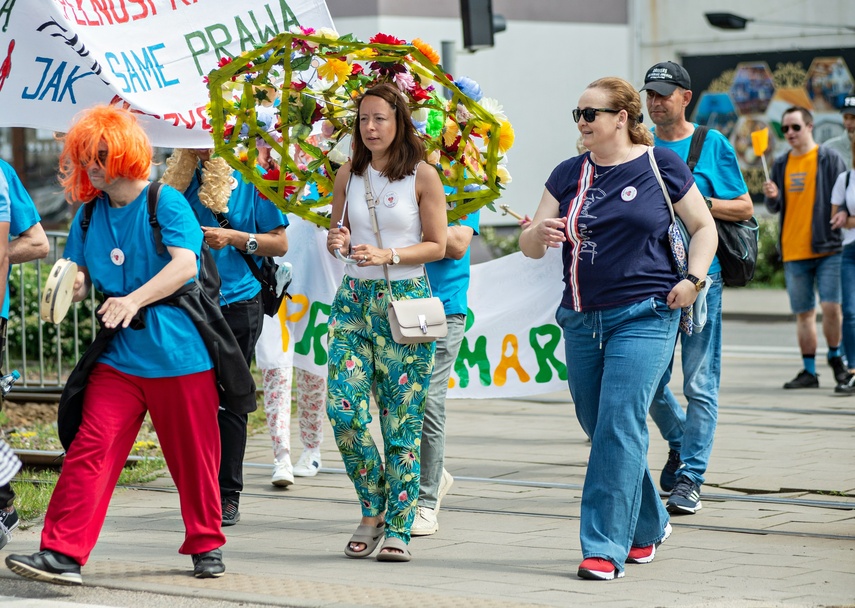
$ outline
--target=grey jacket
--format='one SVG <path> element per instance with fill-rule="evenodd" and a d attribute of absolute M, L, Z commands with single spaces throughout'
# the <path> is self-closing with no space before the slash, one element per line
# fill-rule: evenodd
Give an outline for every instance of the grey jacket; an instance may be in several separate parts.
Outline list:
<path fill-rule="evenodd" d="M 824 146 L 820 146 L 818 151 L 815 190 L 815 200 L 812 218 L 812 236 L 811 247 L 813 252 L 818 254 L 838 252 L 842 250 L 842 231 L 830 228 L 831 211 L 831 192 L 836 179 L 846 169 L 843 160 L 837 152 Z M 780 213 L 779 224 L 782 233 L 786 204 L 784 182 L 789 152 L 774 160 L 770 179 L 777 185 L 779 196 L 773 199 L 765 197 L 766 208 L 772 213 Z"/>

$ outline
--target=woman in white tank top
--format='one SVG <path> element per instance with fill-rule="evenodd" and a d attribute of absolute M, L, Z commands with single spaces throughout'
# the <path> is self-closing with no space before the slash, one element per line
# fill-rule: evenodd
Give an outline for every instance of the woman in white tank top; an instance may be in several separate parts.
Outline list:
<path fill-rule="evenodd" d="M 329 367 L 327 411 L 342 458 L 361 502 L 362 520 L 345 548 L 345 555 L 355 558 L 369 557 L 384 537 L 383 547 L 377 557 L 378 561 L 409 561 L 410 529 L 416 513 L 419 490 L 420 445 L 425 403 L 433 365 L 435 343 L 401 345 L 393 342 L 386 313 L 390 297 L 382 266 L 387 265 L 394 299 L 428 297 L 430 292 L 423 264 L 445 257 L 447 226 L 444 190 L 436 170 L 423 162 L 426 150 L 413 125 L 406 99 L 393 85 L 381 84 L 367 91 L 357 102 L 357 122 L 352 160 L 341 167 L 336 176 L 328 251 L 348 254 L 358 263 L 349 265 L 334 300 L 329 321 Z M 380 416 L 386 457 L 382 459 L 367 427 L 372 417 L 368 410 L 373 385 Z M 377 200 L 376 215 L 384 248 L 380 247 L 373 231 L 366 200 L 366 190 Z"/>

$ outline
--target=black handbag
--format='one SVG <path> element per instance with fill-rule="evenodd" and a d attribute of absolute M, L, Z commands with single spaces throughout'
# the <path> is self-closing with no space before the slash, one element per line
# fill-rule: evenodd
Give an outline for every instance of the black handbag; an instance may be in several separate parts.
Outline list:
<path fill-rule="evenodd" d="M 261 269 L 256 263 L 252 255 L 240 252 L 252 273 L 261 285 L 261 295 L 264 314 L 271 317 L 276 317 L 283 300 L 288 295 L 287 290 L 288 285 L 278 286 L 277 275 L 280 266 L 269 256 L 263 256 Z M 214 213 L 220 226 L 225 229 L 232 229 L 228 220 L 222 213 Z"/>
<path fill-rule="evenodd" d="M 759 225 L 755 217 L 738 222 L 715 220 L 719 239 L 717 254 L 721 268 L 721 277 L 724 284 L 729 287 L 741 287 L 747 285 L 753 278 L 755 273 L 759 244 Z"/>
<path fill-rule="evenodd" d="M 721 266 L 721 277 L 725 286 L 732 287 L 741 287 L 747 285 L 754 277 L 758 253 L 759 233 L 759 224 L 754 216 L 750 219 L 736 222 L 715 219 L 719 242 L 716 254 Z M 686 162 L 692 172 L 699 160 L 704 141 L 710 128 L 706 126 L 698 126 L 695 130 L 691 140 L 689 154 Z"/>

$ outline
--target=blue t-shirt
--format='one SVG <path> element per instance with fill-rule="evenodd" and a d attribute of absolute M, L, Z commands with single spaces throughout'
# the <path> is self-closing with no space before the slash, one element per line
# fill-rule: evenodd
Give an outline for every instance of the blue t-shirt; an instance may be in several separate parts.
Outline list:
<path fill-rule="evenodd" d="M 679 280 L 672 258 L 667 232 L 671 222 L 671 216 L 660 186 L 651 167 L 647 153 L 631 161 L 607 169 L 596 179 L 587 153 L 562 162 L 554 169 L 545 186 L 559 203 L 559 217 L 567 219 L 566 241 L 563 246 L 564 278 L 566 286 L 561 305 L 576 311 L 607 309 L 642 301 L 652 297 L 664 299 Z M 687 166 L 675 153 L 665 149 L 654 149 L 655 158 L 672 201 L 676 203 L 684 197 L 695 181 Z"/>
<path fill-rule="evenodd" d="M 433 295 L 441 299 L 443 303 L 446 316 L 457 314 L 467 314 L 467 295 L 470 279 L 470 248 L 467 248 L 466 252 L 460 260 L 446 258 L 426 264 L 427 273 Z M 480 209 L 458 220 L 460 225 L 472 228 L 475 235 L 479 233 L 479 225 Z"/>
<path fill-rule="evenodd" d="M 696 183 L 702 195 L 725 200 L 733 200 L 748 192 L 734 149 L 724 135 L 712 128 L 706 135 L 699 159 L 694 171 Z M 676 141 L 663 141 L 654 135 L 654 146 L 671 149 L 683 160 L 687 162 L 692 136 Z M 708 273 L 713 274 L 722 271 L 717 256 L 713 259 Z"/>
<path fill-rule="evenodd" d="M 145 284 L 171 261 L 168 251 L 157 254 L 147 207 L 148 187 L 134 201 L 124 207 L 112 208 L 105 196 L 94 201 L 95 206 L 85 240 L 80 223 L 84 207 L 79 210 L 72 223 L 63 256 L 88 269 L 94 287 L 107 296 L 125 296 Z M 148 378 L 171 377 L 192 374 L 212 369 L 212 362 L 204 343 L 188 315 L 180 308 L 169 305 L 158 305 L 145 309 L 145 329 L 135 330 L 126 327 L 116 334 L 99 360 L 127 374 Z M 193 251 L 198 261 L 203 237 L 197 221 L 185 198 L 171 187 L 162 186 L 156 213 L 164 247 L 177 247 Z M 124 257 L 121 265 L 113 262 L 115 256 Z"/>
<path fill-rule="evenodd" d="M 288 221 L 279 209 L 271 202 L 262 198 L 255 187 L 251 184 L 244 182 L 240 173 L 236 172 L 231 175 L 235 185 L 229 200 L 228 212 L 224 213 L 232 229 L 254 234 L 266 233 L 279 227 L 288 225 Z M 211 249 L 222 283 L 220 304 L 224 305 L 249 299 L 257 295 L 261 289 L 261 285 L 248 266 L 240 250 L 232 246 L 227 246 L 220 250 Z M 198 196 L 200 187 L 200 171 L 196 171 L 193 179 L 185 194 L 201 226 L 219 227 L 215 214 L 201 203 Z M 260 269 L 263 260 L 260 256 L 251 256 Z"/>
<path fill-rule="evenodd" d="M 11 165 L 0 159 L 0 198 L 4 200 L 3 205 L 9 210 L 10 218 L 5 221 L 10 221 L 9 235 L 10 239 L 18 236 L 39 222 L 41 218 L 30 196 Z M 7 285 L 0 317 L 8 319 L 10 307 L 10 298 L 7 274 Z"/>

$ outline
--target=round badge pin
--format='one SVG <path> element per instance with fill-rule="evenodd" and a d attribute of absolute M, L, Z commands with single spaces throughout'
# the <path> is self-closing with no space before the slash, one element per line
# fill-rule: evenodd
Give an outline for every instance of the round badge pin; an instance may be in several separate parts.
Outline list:
<path fill-rule="evenodd" d="M 621 191 L 621 196 L 622 200 L 628 202 L 633 200 L 637 195 L 637 191 L 635 187 L 629 186 Z"/>
<path fill-rule="evenodd" d="M 113 264 L 117 266 L 121 266 L 125 260 L 125 255 L 123 251 L 118 248 L 113 248 L 110 253 L 110 258 Z"/>
<path fill-rule="evenodd" d="M 391 208 L 397 204 L 398 200 L 397 194 L 395 192 L 391 192 L 384 196 L 384 206 Z"/>

